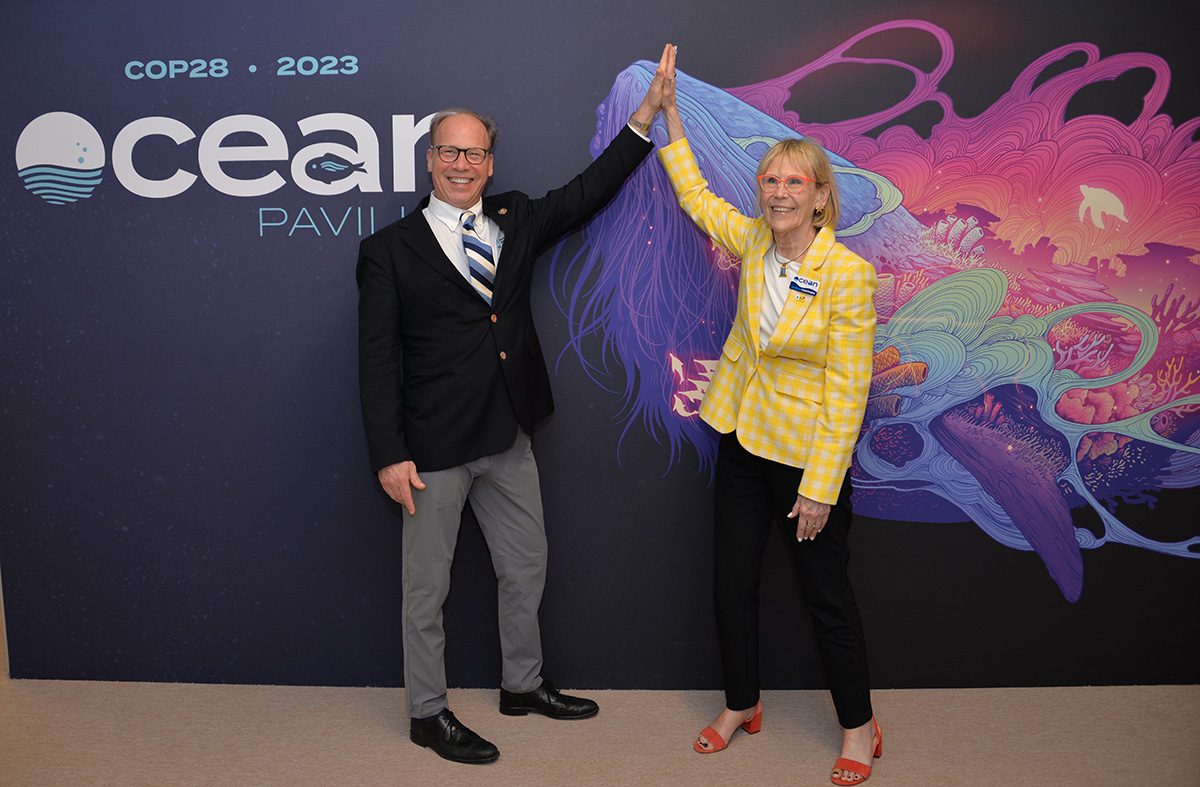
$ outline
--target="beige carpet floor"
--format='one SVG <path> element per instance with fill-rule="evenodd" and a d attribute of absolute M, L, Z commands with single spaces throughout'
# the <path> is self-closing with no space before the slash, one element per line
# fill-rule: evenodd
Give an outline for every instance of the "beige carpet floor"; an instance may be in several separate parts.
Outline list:
<path fill-rule="evenodd" d="M 500 761 L 486 766 L 456 766 L 409 742 L 401 689 L 384 689 L 0 680 L 0 785 L 214 785 L 577 784 L 684 785 L 826 784 L 840 736 L 826 693 L 813 691 L 765 691 L 764 731 L 752 737 L 739 732 L 725 752 L 701 756 L 690 751 L 691 740 L 719 709 L 722 697 L 714 691 L 593 691 L 602 713 L 590 721 L 558 722 L 540 717 L 503 717 L 495 710 L 495 691 L 452 690 L 451 705 L 459 717 L 501 748 Z M 873 699 L 884 730 L 884 753 L 872 777 L 872 785 L 1117 785 L 1147 783 L 1200 784 L 1200 686 L 1115 687 L 876 691 Z"/>

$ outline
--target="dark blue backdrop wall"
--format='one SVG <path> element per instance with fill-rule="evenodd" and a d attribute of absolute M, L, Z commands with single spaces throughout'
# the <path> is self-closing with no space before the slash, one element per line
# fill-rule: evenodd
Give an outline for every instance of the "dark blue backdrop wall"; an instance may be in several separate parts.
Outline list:
<path fill-rule="evenodd" d="M 1189 26 L 1175 4 L 1044 2 L 667 3 L 643 2 L 356 4 L 210 2 L 178 10 L 159 3 L 19 3 L 3 11 L 1 147 L 11 151 L 0 180 L 4 258 L 0 276 L 0 492 L 0 562 L 12 677 L 361 685 L 400 685 L 400 515 L 380 493 L 367 461 L 357 401 L 354 268 L 358 238 L 409 211 L 427 190 L 421 135 L 409 127 L 445 105 L 467 105 L 495 115 L 501 129 L 493 190 L 546 191 L 586 165 L 599 107 L 622 69 L 678 41 L 681 69 L 709 86 L 747 86 L 793 71 L 873 25 L 909 17 L 944 30 L 955 45 L 951 66 L 937 84 L 961 119 L 995 108 L 1033 61 L 1065 43 L 1093 43 L 1101 56 L 1147 51 L 1166 62 L 1170 89 L 1157 100 L 1171 130 L 1197 117 L 1197 60 Z M 1082 551 L 1084 591 L 1071 603 L 1035 550 L 926 493 L 894 496 L 890 515 L 868 504 L 855 525 L 855 578 L 867 626 L 875 684 L 886 687 L 1189 682 L 1200 680 L 1200 562 L 1194 560 L 1196 483 L 1186 455 L 1168 453 L 1138 487 L 1095 497 L 1152 544 L 1126 536 L 1062 482 L 1077 528 L 1109 538 Z M 572 290 L 572 268 L 546 263 L 534 289 L 540 332 L 553 368 L 558 414 L 536 437 L 552 553 L 542 617 L 548 672 L 561 684 L 614 688 L 716 687 L 719 677 L 710 602 L 710 479 L 703 452 L 684 440 L 674 456 L 663 433 L 622 417 L 626 369 L 593 370 L 566 348 L 577 326 L 559 294 Z M 498 685 L 494 576 L 475 523 L 466 517 L 446 613 L 448 674 L 454 686 Z M 771 543 L 764 580 L 765 680 L 773 687 L 819 687 L 823 679 L 778 541 Z M 783 101 L 805 123 L 833 124 L 894 106 L 914 85 L 904 71 L 840 68 L 795 85 Z M 1103 115 L 1134 125 L 1146 94 L 1167 85 L 1144 61 L 1079 90 L 1066 115 Z M 1175 162 L 1192 185 L 1172 186 L 1172 200 L 1192 206 L 1191 231 L 1172 235 L 1178 267 L 1193 268 L 1199 157 L 1189 136 Z M 940 55 L 930 36 L 908 29 L 874 46 L 929 72 Z M 927 140 L 950 114 L 931 100 L 859 134 L 867 140 L 898 124 Z M 211 164 L 223 144 L 269 147 L 249 160 Z M 1184 349 L 1178 397 L 1190 396 L 1197 357 Z M 908 203 L 904 206 L 932 229 L 948 209 Z M 1196 430 L 1182 406 L 1169 429 L 1181 443 Z M 1185 271 L 1171 297 L 1197 298 L 1196 276 Z M 1163 332 L 1190 329 L 1186 298 Z M 609 357 L 594 335 L 581 346 L 592 363 Z M 1080 255 L 1104 276 L 1116 254 Z M 894 269 L 895 281 L 924 284 L 919 270 Z M 593 241 L 579 236 L 565 240 L 563 260 Z M 1113 282 L 1110 297 L 1153 311 Z M 338 172 L 339 160 L 365 161 L 365 174 Z M 1094 202 L 1094 215 L 1114 216 L 1119 204 Z M 1098 463 L 1090 442 L 1068 453 Z M 995 208 L 979 225 L 1002 233 Z M 1081 54 L 1051 72 L 1084 64 Z M 1142 242 L 1167 242 L 1147 229 Z"/>

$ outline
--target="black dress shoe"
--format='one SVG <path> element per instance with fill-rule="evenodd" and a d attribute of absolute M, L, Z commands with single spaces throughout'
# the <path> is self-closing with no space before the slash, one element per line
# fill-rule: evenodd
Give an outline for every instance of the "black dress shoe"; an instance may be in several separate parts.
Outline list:
<path fill-rule="evenodd" d="M 477 764 L 493 763 L 500 756 L 497 748 L 457 720 L 453 713 L 446 708 L 434 716 L 422 719 L 412 719 L 410 723 L 410 737 L 413 742 L 421 746 L 430 748 L 441 757 L 455 762 Z"/>
<path fill-rule="evenodd" d="M 540 687 L 530 692 L 516 693 L 501 689 L 500 694 L 499 710 L 502 714 L 512 716 L 523 716 L 533 711 L 555 719 L 582 719 L 596 715 L 599 709 L 597 703 L 591 700 L 562 694 L 544 679 Z"/>

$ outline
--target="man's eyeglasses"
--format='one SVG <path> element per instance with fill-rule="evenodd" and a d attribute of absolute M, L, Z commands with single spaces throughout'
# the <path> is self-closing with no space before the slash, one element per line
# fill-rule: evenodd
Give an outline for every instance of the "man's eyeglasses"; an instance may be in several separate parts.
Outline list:
<path fill-rule="evenodd" d="M 479 148 L 475 147 L 469 148 L 462 148 L 451 145 L 430 145 L 441 161 L 448 164 L 454 163 L 460 155 L 464 155 L 468 163 L 475 165 L 481 164 L 490 153 L 490 149 Z"/>
<path fill-rule="evenodd" d="M 807 183 L 818 184 L 817 180 L 801 175 L 794 175 L 784 178 L 770 173 L 766 173 L 758 177 L 759 188 L 764 192 L 769 193 L 776 192 L 781 185 L 788 193 L 797 194 L 803 192 Z"/>

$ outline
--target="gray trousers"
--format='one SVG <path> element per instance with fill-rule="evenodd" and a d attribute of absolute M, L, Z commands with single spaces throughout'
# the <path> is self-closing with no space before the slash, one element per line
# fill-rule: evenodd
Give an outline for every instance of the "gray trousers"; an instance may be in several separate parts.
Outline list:
<path fill-rule="evenodd" d="M 406 699 L 411 718 L 428 718 L 448 706 L 444 658 L 443 606 L 449 592 L 451 567 L 463 508 L 468 499 L 487 543 L 498 580 L 499 631 L 502 657 L 501 687 L 514 692 L 532 691 L 541 684 L 542 654 L 538 615 L 545 582 L 547 549 L 538 474 L 529 436 L 519 429 L 515 444 L 506 451 L 446 470 L 419 473 L 427 488 L 414 493 L 416 515 L 403 514 L 403 632 Z"/>

